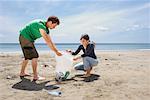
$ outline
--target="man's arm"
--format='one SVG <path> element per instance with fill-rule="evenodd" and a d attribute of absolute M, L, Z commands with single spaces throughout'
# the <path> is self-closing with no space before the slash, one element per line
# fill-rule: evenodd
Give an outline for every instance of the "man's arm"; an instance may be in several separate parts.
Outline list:
<path fill-rule="evenodd" d="M 45 41 L 50 48 L 59 56 L 63 55 L 59 52 L 58 51 L 55 46 L 55 45 L 52 41 L 49 35 L 47 34 L 46 34 L 45 30 L 41 29 L 39 29 L 40 32 Z"/>

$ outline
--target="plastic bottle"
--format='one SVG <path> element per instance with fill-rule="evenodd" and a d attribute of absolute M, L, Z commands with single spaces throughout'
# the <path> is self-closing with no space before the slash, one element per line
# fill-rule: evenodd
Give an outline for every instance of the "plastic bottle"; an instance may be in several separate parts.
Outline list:
<path fill-rule="evenodd" d="M 67 78 L 70 74 L 70 73 L 71 72 L 67 71 L 64 76 L 63 79 L 66 80 Z"/>
<path fill-rule="evenodd" d="M 48 94 L 56 96 L 61 96 L 62 93 L 59 91 L 48 91 Z"/>

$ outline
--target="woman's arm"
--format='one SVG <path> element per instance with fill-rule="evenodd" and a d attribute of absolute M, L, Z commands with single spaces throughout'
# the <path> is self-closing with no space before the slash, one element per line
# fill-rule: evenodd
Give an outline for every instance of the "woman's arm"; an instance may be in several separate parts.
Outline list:
<path fill-rule="evenodd" d="M 82 47 L 81 48 L 81 44 L 75 52 L 70 52 L 73 54 L 71 55 L 76 55 L 80 52 Z"/>

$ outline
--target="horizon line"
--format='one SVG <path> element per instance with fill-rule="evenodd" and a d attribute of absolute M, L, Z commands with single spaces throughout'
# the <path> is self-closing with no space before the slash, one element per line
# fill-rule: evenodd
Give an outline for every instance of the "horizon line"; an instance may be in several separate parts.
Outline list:
<path fill-rule="evenodd" d="M 139 43 L 132 43 L 134 42 L 128 43 L 124 43 L 126 42 L 121 43 L 117 42 L 119 43 L 115 42 L 117 43 L 113 42 L 115 43 L 107 43 L 101 42 L 103 43 L 98 43 L 94 42 L 97 44 L 150 44 L 150 43 L 141 43 L 143 42 Z M 3 42 L 5 43 L 1 42 L 3 43 L 0 42 L 0 44 L 20 44 L 17 42 Z M 56 44 L 81 44 L 79 43 L 53 43 Z M 37 44 L 47 44 L 45 43 L 34 43 Z"/>

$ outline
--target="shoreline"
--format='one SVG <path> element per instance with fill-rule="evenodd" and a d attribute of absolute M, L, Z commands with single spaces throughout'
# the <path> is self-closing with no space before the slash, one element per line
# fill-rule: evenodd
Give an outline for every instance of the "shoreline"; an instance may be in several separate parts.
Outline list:
<path fill-rule="evenodd" d="M 150 49 L 132 49 L 130 50 L 95 50 L 95 52 L 124 52 L 137 51 L 148 51 L 149 53 Z M 0 54 L 4 54 L 9 53 L 7 54 L 13 53 L 17 53 L 22 54 L 22 53 L 21 49 L 20 51 L 10 51 L 12 52 L 8 51 L 0 51 Z M 37 52 L 44 54 L 42 53 L 55 53 L 51 50 L 41 50 Z M 64 50 L 59 50 L 62 51 L 66 51 Z"/>

